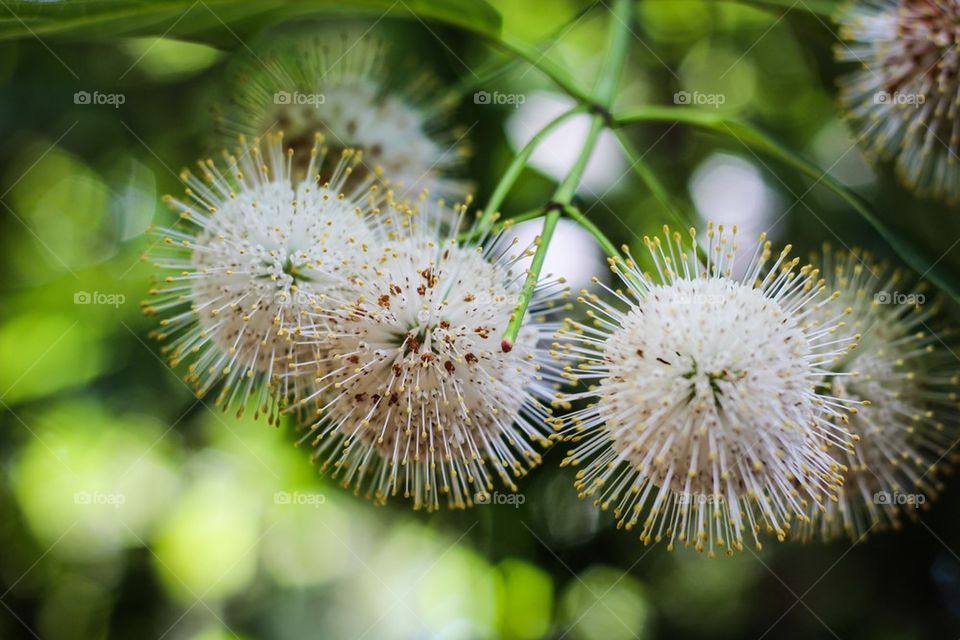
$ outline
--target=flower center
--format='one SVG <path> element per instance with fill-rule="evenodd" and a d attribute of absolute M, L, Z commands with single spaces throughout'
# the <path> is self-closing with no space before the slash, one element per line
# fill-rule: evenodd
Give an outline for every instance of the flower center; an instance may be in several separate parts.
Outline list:
<path fill-rule="evenodd" d="M 281 268 L 284 274 L 288 275 L 292 280 L 292 285 L 297 285 L 304 282 L 311 282 L 315 281 L 305 271 L 308 266 L 304 263 L 296 263 L 293 256 L 288 255 L 283 263 Z"/>
<path fill-rule="evenodd" d="M 690 360 L 690 369 L 680 377 L 690 381 L 690 393 L 687 399 L 688 403 L 693 401 L 698 395 L 702 397 L 705 394 L 697 392 L 708 389 L 714 403 L 718 408 L 722 407 L 722 398 L 725 394 L 720 383 L 725 382 L 732 385 L 746 377 L 747 373 L 741 369 L 722 368 L 718 370 L 700 372 L 695 358 L 688 356 Z"/>

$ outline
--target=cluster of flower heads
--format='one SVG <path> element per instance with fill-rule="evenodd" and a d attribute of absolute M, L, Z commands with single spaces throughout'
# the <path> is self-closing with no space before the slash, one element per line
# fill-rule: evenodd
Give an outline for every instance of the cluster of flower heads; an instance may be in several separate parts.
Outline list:
<path fill-rule="evenodd" d="M 222 128 L 230 140 L 239 135 L 258 136 L 282 130 L 300 165 L 294 167 L 299 177 L 304 176 L 305 163 L 316 132 L 322 133 L 334 150 L 358 149 L 364 152 L 364 161 L 357 166 L 358 175 L 375 172 L 389 179 L 397 199 L 415 199 L 424 190 L 449 201 L 462 201 L 468 192 L 468 183 L 453 176 L 470 153 L 462 132 L 448 127 L 448 101 L 442 100 L 433 77 L 422 73 L 404 73 L 382 40 L 359 28 L 335 31 L 328 29 L 284 36 L 282 42 L 240 61 L 234 74 L 231 105 L 223 117 Z"/>
<path fill-rule="evenodd" d="M 609 260 L 620 285 L 581 292 L 574 316 L 561 321 L 557 313 L 576 309 L 563 279 L 539 279 L 514 340 L 500 342 L 529 295 L 526 262 L 537 243 L 524 247 L 481 223 L 460 240 L 470 199 L 449 208 L 429 194 L 463 197 L 465 183 L 450 177 L 461 151 L 447 152 L 425 123 L 436 117 L 407 97 L 383 89 L 384 49 L 352 34 L 330 49 L 330 38 L 296 39 L 242 70 L 229 127 L 252 135 L 218 161 L 206 158 L 184 174 L 185 195 L 165 198 L 178 220 L 159 229 L 152 257 L 161 276 L 143 309 L 160 318 L 155 335 L 172 367 L 183 367 L 199 398 L 215 391 L 217 405 L 277 421 L 282 412 L 294 415 L 320 470 L 378 504 L 400 495 L 418 509 L 467 508 L 498 486 L 513 490 L 555 440 L 572 444 L 561 465 L 576 468 L 575 489 L 643 540 L 730 554 L 764 539 L 854 538 L 899 524 L 938 492 L 960 429 L 956 388 L 960 380 L 941 341 L 949 334 L 929 328 L 938 312 L 901 272 L 875 264 L 867 253 L 825 251 L 808 265 L 761 238 L 744 262 L 736 230 L 708 224 L 705 241 L 664 228 L 664 237 L 644 238 L 648 255 Z M 846 22 L 850 55 L 885 60 L 890 77 L 876 78 L 877 66 L 852 79 L 845 95 L 855 120 L 869 121 L 876 110 L 902 109 L 901 102 L 873 100 L 877 92 L 939 96 L 905 120 L 879 118 L 872 144 L 885 153 L 898 153 L 902 172 L 918 189 L 953 198 L 955 131 L 945 132 L 956 110 L 956 62 L 952 44 L 955 3 L 876 0 L 851 11 Z M 917 70 L 929 61 L 938 72 Z"/>
<path fill-rule="evenodd" d="M 960 64 L 960 31 L 956 28 L 960 18 L 960 2 L 956 0 L 862 0 L 851 4 L 840 16 L 842 42 L 836 48 L 838 60 L 858 64 L 861 68 L 844 79 L 841 88 L 841 100 L 856 136 L 868 150 L 885 159 L 895 159 L 897 170 L 903 182 L 917 193 L 954 202 L 960 201 Z"/>
<path fill-rule="evenodd" d="M 373 174 L 353 179 L 362 154 L 351 149 L 332 154 L 318 134 L 305 165 L 310 179 L 294 177 L 295 155 L 277 135 L 255 141 L 185 174 L 186 196 L 167 200 L 180 219 L 161 234 L 154 256 L 163 276 L 145 310 L 162 316 L 158 333 L 172 366 L 187 362 L 187 378 L 201 396 L 218 387 L 217 404 L 242 410 L 250 405 L 274 419 L 286 407 L 305 427 L 303 438 L 322 470 L 378 504 L 400 494 L 417 508 L 464 508 L 499 485 L 517 491 L 517 479 L 542 461 L 541 449 L 559 438 L 574 444 L 562 464 L 577 467 L 576 488 L 643 540 L 731 553 L 770 534 L 779 539 L 861 535 L 898 522 L 913 505 L 876 497 L 912 491 L 933 498 L 956 431 L 956 377 L 935 343 L 943 337 L 925 328 L 936 312 L 906 289 L 903 275 L 873 265 L 865 254 L 825 252 L 814 267 L 790 256 L 790 246 L 777 253 L 762 235 L 745 267 L 737 267 L 738 232 L 708 225 L 705 242 L 665 228 L 663 237 L 645 238 L 651 273 L 630 255 L 609 261 L 622 286 L 581 292 L 584 321 L 556 319 L 570 295 L 562 280 L 542 278 L 511 349 L 500 340 L 515 314 L 528 273 L 521 265 L 533 250 L 498 235 L 464 243 L 457 239 L 468 205 L 449 208 L 425 195 L 413 203 L 398 200 Z"/>
<path fill-rule="evenodd" d="M 447 207 L 423 197 L 414 204 L 399 201 L 370 175 L 357 182 L 350 178 L 362 154 L 346 149 L 334 160 L 318 134 L 306 165 L 310 180 L 293 178 L 294 155 L 277 134 L 225 154 L 223 162 L 201 161 L 199 175 L 185 171 L 186 198 L 166 198 L 179 217 L 177 224 L 157 230 L 162 238 L 152 255 L 163 276 L 144 310 L 163 316 L 157 333 L 172 367 L 189 361 L 187 378 L 201 397 L 219 384 L 218 404 L 243 411 L 250 403 L 273 420 L 287 405 L 313 417 L 304 441 L 311 442 L 322 469 L 380 502 L 401 493 L 419 508 L 464 507 L 494 488 L 494 478 L 515 491 L 515 480 L 540 461 L 539 447 L 549 443 L 549 397 L 561 379 L 559 368 L 549 362 L 542 345 L 560 326 L 548 318 L 569 294 L 562 281 L 548 279 L 538 284 L 528 316 L 511 348 L 503 349 L 500 339 L 514 313 L 527 272 L 516 265 L 532 250 L 498 235 L 463 244 L 455 235 L 468 206 Z"/>
<path fill-rule="evenodd" d="M 937 484 L 934 473 L 958 435 L 955 389 L 958 379 L 934 345 L 936 333 L 920 330 L 936 311 L 918 306 L 916 294 L 891 294 L 903 278 L 864 262 L 870 258 L 857 252 L 822 256 L 823 270 L 790 257 L 789 245 L 777 255 L 762 235 L 742 275 L 735 272 L 737 234 L 709 224 L 703 246 L 691 228 L 689 241 L 665 227 L 663 238 L 645 238 L 653 273 L 644 272 L 625 247 L 627 260 L 611 259 L 611 267 L 623 286 L 602 296 L 582 290 L 586 321 L 567 320 L 560 334 L 565 377 L 579 387 L 555 402 L 569 411 L 554 423 L 572 447 L 562 464 L 577 467 L 576 488 L 603 510 L 612 509 L 619 528 L 639 530 L 643 543 L 666 541 L 669 550 L 677 543 L 714 553 L 742 550 L 748 537 L 759 550 L 763 533 L 806 540 L 820 533 L 826 540 L 843 531 L 856 541 L 871 530 L 898 523 L 917 503 L 898 496 L 933 497 Z M 884 294 L 906 297 L 889 305 Z"/>

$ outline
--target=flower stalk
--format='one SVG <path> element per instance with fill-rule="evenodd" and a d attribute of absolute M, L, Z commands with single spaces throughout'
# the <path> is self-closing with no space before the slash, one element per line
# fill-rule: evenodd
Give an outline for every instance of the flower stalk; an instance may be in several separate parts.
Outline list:
<path fill-rule="evenodd" d="M 545 215 L 542 230 L 536 241 L 536 250 L 515 310 L 503 336 L 500 347 L 507 353 L 512 349 L 538 282 L 548 249 L 560 217 L 572 201 L 601 132 L 608 122 L 610 109 L 616 94 L 628 50 L 633 7 L 631 0 L 618 0 L 613 7 L 611 37 L 604 65 L 599 78 L 590 110 L 593 114 L 589 130 L 580 153 L 570 171 L 555 191 L 553 198 L 544 208 Z"/>
<path fill-rule="evenodd" d="M 508 166 L 483 210 L 475 231 L 470 235 L 477 235 L 481 236 L 488 231 L 499 215 L 499 209 L 511 188 L 519 177 L 534 152 L 548 135 L 570 117 L 585 110 L 584 106 L 578 106 L 564 112 L 549 122 L 528 141 Z"/>
<path fill-rule="evenodd" d="M 842 199 L 866 220 L 913 269 L 947 292 L 955 299 L 960 299 L 960 285 L 950 271 L 924 255 L 913 241 L 884 222 L 862 198 L 831 175 L 751 124 L 722 114 L 693 108 L 655 105 L 644 105 L 612 114 L 612 127 L 618 130 L 633 124 L 673 122 L 697 128 L 731 138 L 748 148 L 773 158 L 796 170 L 814 181 L 814 185 L 821 185 Z"/>

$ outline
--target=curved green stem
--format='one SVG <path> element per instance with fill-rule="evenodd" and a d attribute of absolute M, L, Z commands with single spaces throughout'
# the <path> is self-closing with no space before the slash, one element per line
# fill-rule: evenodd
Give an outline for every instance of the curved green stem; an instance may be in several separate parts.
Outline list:
<path fill-rule="evenodd" d="M 830 18 L 836 13 L 838 6 L 842 6 L 842 3 L 838 3 L 833 0 L 804 0 L 802 3 L 795 0 L 727 0 L 735 4 L 741 4 L 754 7 L 759 9 L 772 10 L 781 12 L 790 11 L 804 12 L 826 18 Z"/>
<path fill-rule="evenodd" d="M 607 255 L 612 258 L 617 259 L 623 258 L 620 251 L 606 235 L 576 207 L 572 205 L 569 205 L 564 208 L 564 213 L 592 235 Z"/>
<path fill-rule="evenodd" d="M 501 347 L 504 352 L 511 351 L 531 300 L 534 294 L 545 259 L 547 251 L 561 214 L 559 210 L 551 209 L 544 218 L 544 223 L 540 235 L 534 240 L 537 247 L 523 286 L 520 293 L 517 305 L 511 317 L 501 342 Z"/>
<path fill-rule="evenodd" d="M 472 73 L 463 78 L 447 91 L 444 100 L 445 104 L 452 105 L 456 104 L 466 95 L 483 88 L 499 77 L 509 72 L 524 59 L 516 56 L 507 56 L 502 59 L 487 61 Z M 596 5 L 588 5 L 577 12 L 564 22 L 553 30 L 530 49 L 530 53 L 539 53 L 541 57 L 547 49 L 554 45 L 558 38 L 584 17 L 588 13 L 594 9 Z"/>
<path fill-rule="evenodd" d="M 597 83 L 594 100 L 587 100 L 600 109 L 592 117 L 590 128 L 582 149 L 569 173 L 559 185 L 551 202 L 545 208 L 546 213 L 541 233 L 535 242 L 537 247 L 515 309 L 506 328 L 500 347 L 505 351 L 511 350 L 534 294 L 551 240 L 561 215 L 573 198 L 606 120 L 609 108 L 615 97 L 628 49 L 633 7 L 633 0 L 616 0 L 611 17 L 612 23 L 611 36 L 603 68 Z"/>
<path fill-rule="evenodd" d="M 491 43 L 509 53 L 521 58 L 549 78 L 557 87 L 580 103 L 588 103 L 592 101 L 590 95 L 580 87 L 565 69 L 549 60 L 536 48 L 513 38 L 502 37 L 495 39 L 491 39 Z"/>
<path fill-rule="evenodd" d="M 502 202 L 526 166 L 534 151 L 551 132 L 564 121 L 572 115 L 585 111 L 585 107 L 577 106 L 561 114 L 544 126 L 520 151 L 514 158 L 502 176 L 488 202 L 482 210 L 481 217 L 476 226 L 478 235 L 483 235 L 495 219 Z"/>
<path fill-rule="evenodd" d="M 689 213 L 683 211 L 675 204 L 668 191 L 652 168 L 639 153 L 623 130 L 615 130 L 614 132 L 631 165 L 632 169 L 646 186 L 654 197 L 664 208 L 676 224 L 686 228 L 692 222 Z"/>
<path fill-rule="evenodd" d="M 555 191 L 552 201 L 565 206 L 570 203 L 579 185 L 596 143 L 603 128 L 604 124 L 602 116 L 593 116 L 582 150 L 571 169 Z"/>
<path fill-rule="evenodd" d="M 444 107 L 453 108 L 457 105 L 469 94 L 476 92 L 512 70 L 521 60 L 515 57 L 504 57 L 504 58 L 485 62 L 481 67 L 474 69 L 473 74 L 462 78 L 445 92 L 441 102 Z"/>
<path fill-rule="evenodd" d="M 744 146 L 764 153 L 782 162 L 814 180 L 814 185 L 821 184 L 845 201 L 879 233 L 902 259 L 918 272 L 946 291 L 955 299 L 960 298 L 960 278 L 924 256 L 920 250 L 904 237 L 882 222 L 861 197 L 814 164 L 798 155 L 756 127 L 740 120 L 725 117 L 719 113 L 689 108 L 650 105 L 624 111 L 613 116 L 614 125 L 618 127 L 647 122 L 675 122 L 693 126 L 731 137 Z"/>

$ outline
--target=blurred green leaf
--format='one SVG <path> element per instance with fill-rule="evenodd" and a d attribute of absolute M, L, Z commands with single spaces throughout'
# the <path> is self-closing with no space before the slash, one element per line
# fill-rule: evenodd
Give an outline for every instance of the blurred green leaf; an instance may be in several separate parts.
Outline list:
<path fill-rule="evenodd" d="M 141 414 L 113 414 L 89 400 L 51 405 L 40 413 L 26 412 L 23 419 L 24 444 L 12 467 L 12 489 L 27 522 L 37 538 L 50 547 L 56 556 L 78 560 L 102 559 L 119 553 L 123 548 L 142 546 L 144 537 L 163 519 L 177 491 L 178 476 L 174 469 L 175 449 L 173 441 L 164 441 L 166 425 Z"/>
<path fill-rule="evenodd" d="M 88 382 L 102 373 L 108 366 L 105 346 L 90 329 L 65 315 L 50 313 L 22 313 L 0 324 L 0 356 L 5 364 L 0 370 L 0 399 L 9 405 L 48 395 Z"/>
<path fill-rule="evenodd" d="M 81 158 L 57 146 L 51 146 L 45 141 L 38 140 L 27 146 L 5 173 L 13 185 L 8 201 L 16 213 L 31 230 L 30 236 L 35 242 L 24 243 L 20 238 L 4 237 L 5 257 L 23 273 L 31 284 L 57 274 L 104 261 L 116 254 L 118 225 L 110 217 L 110 190 L 101 176 Z"/>
<path fill-rule="evenodd" d="M 223 52 L 209 46 L 162 37 L 144 37 L 130 39 L 124 43 L 124 47 L 136 61 L 136 65 L 146 73 L 157 78 L 166 79 L 194 74 L 207 68 L 223 56 Z"/>
<path fill-rule="evenodd" d="M 549 630 L 554 594 L 553 584 L 550 576 L 537 566 L 518 559 L 506 559 L 498 567 L 503 577 L 503 594 L 501 628 L 502 637 L 520 640 L 528 640 L 544 637 Z"/>
<path fill-rule="evenodd" d="M 565 624 L 564 634 L 574 640 L 643 640 L 650 637 L 651 608 L 642 583 L 632 576 L 609 566 L 594 565 L 581 572 L 569 581 L 561 600 L 560 618 Z"/>
<path fill-rule="evenodd" d="M 306 0 L 302 2 L 280 4 L 264 0 L 163 0 L 159 1 L 99 0 L 74 0 L 70 2 L 49 3 L 22 0 L 5 4 L 6 10 L 0 18 L 0 40 L 57 34 L 70 36 L 149 35 L 162 34 L 166 37 L 183 37 L 234 46 L 247 26 L 258 27 L 270 22 L 295 18 L 317 13 L 334 13 L 342 15 L 369 15 L 378 16 L 389 13 L 441 21 L 488 36 L 497 37 L 500 31 L 501 20 L 498 12 L 483 0 L 467 2 L 451 0 L 354 0 L 348 3 L 337 0 Z"/>
<path fill-rule="evenodd" d="M 171 597 L 195 602 L 198 593 L 211 600 L 231 596 L 249 586 L 256 572 L 258 547 L 261 539 L 258 535 L 259 519 L 262 502 L 237 482 L 238 469 L 232 460 L 211 454 L 208 459 L 198 460 L 198 475 L 159 528 L 156 537 L 152 542 L 157 572 Z"/>

